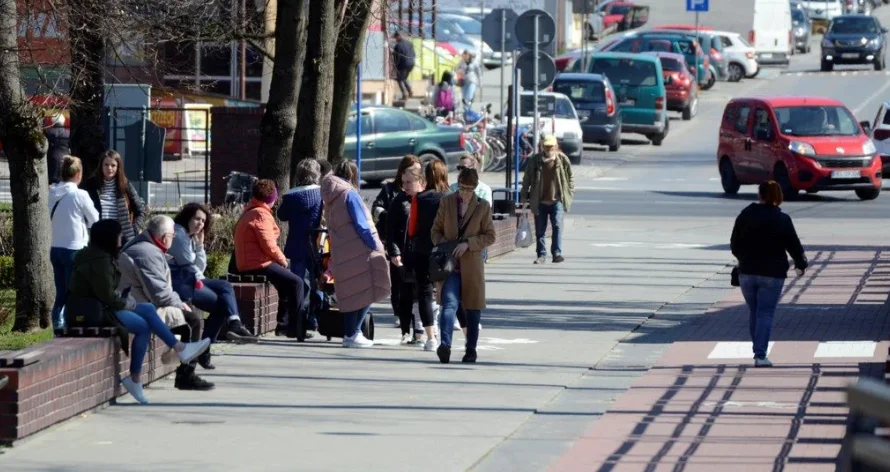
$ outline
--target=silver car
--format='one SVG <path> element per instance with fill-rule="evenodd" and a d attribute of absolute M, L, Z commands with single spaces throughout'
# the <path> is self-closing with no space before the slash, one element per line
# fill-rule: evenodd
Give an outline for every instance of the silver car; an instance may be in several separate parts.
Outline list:
<path fill-rule="evenodd" d="M 472 41 L 475 47 L 474 51 L 477 56 L 481 53 L 481 63 L 485 66 L 491 68 L 500 66 L 501 62 L 501 55 L 500 51 L 495 51 L 487 44 L 482 41 L 482 22 L 474 18 L 469 16 L 446 13 L 437 15 L 438 27 L 459 28 L 468 39 Z"/>

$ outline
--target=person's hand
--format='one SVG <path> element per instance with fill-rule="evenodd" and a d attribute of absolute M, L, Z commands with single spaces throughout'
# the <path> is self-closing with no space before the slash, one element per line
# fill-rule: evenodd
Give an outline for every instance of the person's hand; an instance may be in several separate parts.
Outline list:
<path fill-rule="evenodd" d="M 193 311 L 191 307 L 187 304 L 186 303 L 182 303 L 181 307 L 184 312 L 186 312 L 190 313 Z"/>
<path fill-rule="evenodd" d="M 393 265 L 397 267 L 401 267 L 403 264 L 401 258 L 401 256 L 393 256 L 391 259 Z"/>
<path fill-rule="evenodd" d="M 468 243 L 459 243 L 455 248 L 453 252 L 453 256 L 458 258 L 468 251 L 469 247 Z"/>
<path fill-rule="evenodd" d="M 202 230 L 194 235 L 195 240 L 199 245 L 203 246 L 205 238 L 205 232 Z"/>
<path fill-rule="evenodd" d="M 795 269 L 795 271 L 799 277 L 803 276 L 805 273 L 805 269 Z"/>

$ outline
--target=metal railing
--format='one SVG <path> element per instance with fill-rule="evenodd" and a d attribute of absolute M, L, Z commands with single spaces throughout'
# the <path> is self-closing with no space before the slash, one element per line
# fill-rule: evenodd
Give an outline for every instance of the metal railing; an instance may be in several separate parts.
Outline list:
<path fill-rule="evenodd" d="M 865 472 L 890 471 L 890 440 L 878 435 L 879 426 L 890 425 L 890 386 L 876 380 L 865 378 L 847 388 L 847 400 L 849 408 L 849 419 L 840 457 L 838 470 L 845 472 Z"/>

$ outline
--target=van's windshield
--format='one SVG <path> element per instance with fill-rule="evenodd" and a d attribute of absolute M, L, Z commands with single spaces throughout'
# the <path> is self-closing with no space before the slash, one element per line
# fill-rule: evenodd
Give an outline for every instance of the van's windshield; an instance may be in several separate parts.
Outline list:
<path fill-rule="evenodd" d="M 645 61 L 627 58 L 614 59 L 606 58 L 594 58 L 590 72 L 602 74 L 609 78 L 610 83 L 631 86 L 655 86 L 658 82 L 658 74 L 655 64 L 651 61 Z"/>
<path fill-rule="evenodd" d="M 786 135 L 795 136 L 855 136 L 860 134 L 860 129 L 855 119 L 846 108 L 839 106 L 796 106 L 792 107 L 776 107 L 775 111 L 781 132 Z"/>

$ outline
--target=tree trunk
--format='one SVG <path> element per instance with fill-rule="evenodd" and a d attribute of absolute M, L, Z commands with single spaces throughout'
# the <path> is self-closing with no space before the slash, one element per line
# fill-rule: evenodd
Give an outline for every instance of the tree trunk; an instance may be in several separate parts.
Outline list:
<path fill-rule="evenodd" d="M 335 0 L 313 0 L 310 4 L 305 63 L 303 74 L 303 82 L 298 105 L 299 116 L 291 165 L 292 177 L 296 164 L 301 160 L 307 158 L 324 158 L 328 150 L 331 110 L 331 102 L 333 94 L 333 66 L 337 32 L 335 10 Z"/>
<path fill-rule="evenodd" d="M 297 106 L 301 88 L 304 62 L 306 52 L 307 16 L 308 12 L 304 0 L 278 0 L 275 24 L 275 33 L 274 62 L 268 100 L 261 125 L 261 140 L 258 163 L 258 177 L 275 180 L 282 192 L 290 187 L 291 177 L 291 155 L 295 132 L 297 127 Z"/>
<path fill-rule="evenodd" d="M 16 296 L 16 309 L 14 330 L 24 332 L 51 325 L 50 314 L 55 294 L 49 256 L 51 232 L 48 211 L 48 188 L 46 154 L 47 142 L 42 132 L 42 114 L 26 100 L 21 84 L 19 68 L 16 21 L 16 1 L 0 0 L 0 135 L 9 164 L 13 214 L 14 269 Z"/>
<path fill-rule="evenodd" d="M 356 72 L 363 55 L 366 33 L 370 20 L 373 0 L 352 0 L 348 6 L 348 13 L 341 28 L 337 39 L 334 66 L 333 91 L 330 125 L 328 153 L 329 159 L 334 163 L 343 157 L 346 126 L 350 108 L 352 104 L 356 87 Z"/>
<path fill-rule="evenodd" d="M 103 126 L 104 102 L 104 67 L 106 55 L 106 45 L 102 35 L 102 25 L 103 9 L 96 0 L 89 0 L 82 3 L 71 3 L 67 11 L 69 25 L 69 39 L 71 51 L 71 65 L 72 81 L 70 94 L 71 138 L 71 150 L 74 155 L 80 157 L 83 163 L 85 177 L 90 176 L 99 166 L 99 158 L 107 146 Z"/>

